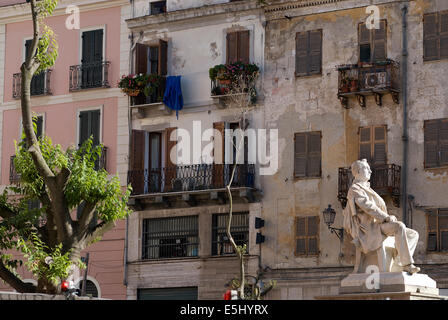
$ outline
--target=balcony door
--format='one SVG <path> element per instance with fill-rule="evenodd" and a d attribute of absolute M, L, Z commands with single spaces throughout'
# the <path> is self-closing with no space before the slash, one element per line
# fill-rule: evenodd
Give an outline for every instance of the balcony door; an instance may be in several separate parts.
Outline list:
<path fill-rule="evenodd" d="M 145 171 L 148 172 L 148 179 L 145 185 L 145 193 L 152 193 L 161 191 L 162 176 L 161 162 L 162 142 L 162 134 L 158 132 L 145 132 L 146 137 L 145 138 L 146 151 L 145 156 Z"/>
<path fill-rule="evenodd" d="M 43 71 L 38 74 L 34 75 L 32 78 L 30 89 L 30 94 L 33 95 L 41 95 L 45 94 L 45 85 L 46 75 L 45 71 Z M 25 45 L 25 58 L 28 56 L 30 48 L 31 48 L 32 40 L 26 40 Z"/>
<path fill-rule="evenodd" d="M 82 48 L 81 71 L 81 75 L 82 79 L 81 86 L 82 89 L 88 88 L 101 87 L 103 82 L 103 66 L 102 68 L 103 60 L 103 29 L 97 29 L 99 30 L 86 31 L 82 33 Z"/>

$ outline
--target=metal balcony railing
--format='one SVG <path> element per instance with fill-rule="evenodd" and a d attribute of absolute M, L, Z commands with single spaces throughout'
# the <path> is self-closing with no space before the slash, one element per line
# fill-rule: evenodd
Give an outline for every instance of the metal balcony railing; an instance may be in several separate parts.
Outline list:
<path fill-rule="evenodd" d="M 106 88 L 110 87 L 108 78 L 110 62 L 106 61 L 90 63 L 85 63 L 80 65 L 70 66 L 69 91 L 77 91 L 85 89 L 98 88 Z"/>
<path fill-rule="evenodd" d="M 370 181 L 370 185 L 379 195 L 383 196 L 390 195 L 395 204 L 398 208 L 400 204 L 401 186 L 401 166 L 393 164 L 389 164 L 370 168 L 372 172 Z M 344 208 L 345 208 L 347 201 L 347 197 L 348 191 L 353 181 L 353 177 L 350 168 L 339 168 L 338 183 L 338 199 Z"/>
<path fill-rule="evenodd" d="M 158 169 L 132 170 L 128 172 L 128 181 L 133 187 L 133 195 L 167 192 L 174 192 L 217 189 L 223 188 L 229 183 L 233 167 L 233 164 L 198 164 L 194 165 L 167 167 Z M 237 164 L 232 187 L 254 187 L 255 172 L 255 168 L 253 164 Z"/>
<path fill-rule="evenodd" d="M 31 96 L 46 95 L 52 95 L 51 88 L 51 74 L 52 70 L 45 70 L 38 74 L 33 76 L 30 87 L 30 92 Z M 13 98 L 18 100 L 21 96 L 21 85 L 22 77 L 21 73 L 13 74 Z"/>
<path fill-rule="evenodd" d="M 359 104 L 365 108 L 365 97 L 369 95 L 373 95 L 377 104 L 380 106 L 382 105 L 382 98 L 384 94 L 390 93 L 395 103 L 399 104 L 400 80 L 400 70 L 399 63 L 389 59 L 385 61 L 379 61 L 372 63 L 366 63 L 342 65 L 337 67 L 339 75 L 338 80 L 338 97 L 343 105 L 347 107 L 349 97 L 353 96 L 357 97 Z"/>

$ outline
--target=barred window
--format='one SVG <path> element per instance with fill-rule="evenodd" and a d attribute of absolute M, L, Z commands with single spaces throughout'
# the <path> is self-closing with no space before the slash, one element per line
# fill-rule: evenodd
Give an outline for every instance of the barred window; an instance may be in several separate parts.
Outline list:
<path fill-rule="evenodd" d="M 194 257 L 198 256 L 198 247 L 199 243 L 198 230 L 198 216 L 186 216 L 184 217 L 145 219 L 143 221 L 142 259 L 157 259 L 183 257 Z"/>
<path fill-rule="evenodd" d="M 221 255 L 234 254 L 234 249 L 227 236 L 226 230 L 228 218 L 228 214 L 214 214 L 212 218 L 212 255 Z M 233 213 L 232 218 L 232 222 L 230 231 L 237 245 L 242 245 L 246 244 L 247 248 L 246 253 L 249 253 L 249 214 L 246 212 L 242 213 Z"/>

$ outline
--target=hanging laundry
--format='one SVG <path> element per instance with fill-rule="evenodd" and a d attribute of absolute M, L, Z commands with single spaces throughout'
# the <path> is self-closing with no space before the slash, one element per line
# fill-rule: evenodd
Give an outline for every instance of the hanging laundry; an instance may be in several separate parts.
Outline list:
<path fill-rule="evenodd" d="M 171 109 L 176 111 L 176 116 L 178 120 L 178 113 L 183 107 L 183 99 L 181 87 L 181 76 L 167 76 L 166 81 L 166 88 L 164 93 L 163 102 L 167 106 Z"/>

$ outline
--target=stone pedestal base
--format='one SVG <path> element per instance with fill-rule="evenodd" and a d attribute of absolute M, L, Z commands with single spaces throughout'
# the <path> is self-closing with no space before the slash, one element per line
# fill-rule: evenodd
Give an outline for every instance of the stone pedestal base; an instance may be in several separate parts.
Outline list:
<path fill-rule="evenodd" d="M 358 273 L 351 274 L 342 280 L 338 295 L 330 296 L 320 296 L 315 298 L 321 300 L 447 300 L 448 297 L 443 296 L 439 296 L 439 291 L 434 280 L 424 274 L 415 274 L 411 275 L 405 272 L 385 272 L 376 274 Z"/>

